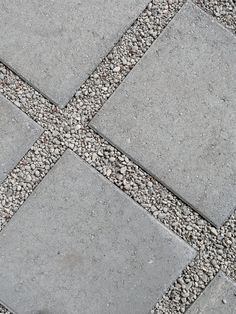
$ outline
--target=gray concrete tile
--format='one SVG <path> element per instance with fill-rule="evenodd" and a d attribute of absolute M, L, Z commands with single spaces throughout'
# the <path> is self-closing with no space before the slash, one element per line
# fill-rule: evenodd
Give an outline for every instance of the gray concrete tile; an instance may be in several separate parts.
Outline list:
<path fill-rule="evenodd" d="M 16 165 L 37 139 L 43 131 L 42 128 L 16 107 L 12 103 L 2 96 L 0 94 L 0 183 L 14 167 Z"/>
<path fill-rule="evenodd" d="M 150 215 L 130 198 L 73 153 L 68 150 L 40 184 L 15 215 L 0 235 L 0 299 L 19 314 L 40 313 L 77 313 L 118 314 L 123 313 L 130 314 L 146 313 L 170 285 L 175 280 L 182 270 L 195 256 L 195 251 L 174 234 L 159 223 Z"/>
<path fill-rule="evenodd" d="M 163 183 L 217 226 L 221 225 L 236 206 L 236 107 L 235 103 L 236 95 L 236 40 L 233 35 L 219 25 L 209 16 L 189 1 L 176 16 L 99 112 L 89 125 L 131 157 L 140 165 Z"/>
<path fill-rule="evenodd" d="M 201 295 L 193 304 L 185 314 L 235 314 L 236 306 L 236 284 L 228 278 L 222 273 L 220 272 L 211 282 L 204 291 Z"/>
<path fill-rule="evenodd" d="M 29 1 L 3 0 L 0 4 L 0 59 L 52 101 L 62 106 L 66 104 L 87 77 L 118 40 L 126 29 L 142 11 L 150 0 L 109 0 L 75 0 L 41 1 L 33 0 Z"/>

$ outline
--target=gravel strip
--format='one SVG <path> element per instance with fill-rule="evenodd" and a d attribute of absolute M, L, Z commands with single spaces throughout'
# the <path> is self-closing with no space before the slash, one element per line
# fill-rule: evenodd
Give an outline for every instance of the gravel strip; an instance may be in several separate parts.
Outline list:
<path fill-rule="evenodd" d="M 11 312 L 7 310 L 4 306 L 0 305 L 0 313 L 3 314 L 11 314 Z"/>
<path fill-rule="evenodd" d="M 59 107 L 52 104 L 45 98 L 36 91 L 30 86 L 21 79 L 14 73 L 1 63 L 0 64 L 0 93 L 2 94 L 24 112 L 28 115 L 41 126 L 44 128 L 47 128 L 51 125 L 61 123 L 59 122 L 62 118 L 62 112 Z"/>
<path fill-rule="evenodd" d="M 186 298 L 182 298 L 181 294 L 184 287 L 175 291 L 178 296 L 179 303 L 173 302 L 171 288 L 158 305 L 159 309 L 153 313 L 183 313 L 186 308 L 191 304 L 202 291 L 217 272 L 221 269 L 232 278 L 236 279 L 234 271 L 228 269 L 230 264 L 232 269 L 235 265 L 235 225 L 236 221 L 233 215 L 224 226 L 217 230 L 214 227 L 176 197 L 116 149 L 110 145 L 103 139 L 88 128 L 81 128 L 76 143 L 74 135 L 67 144 L 80 156 L 120 188 L 170 229 L 187 242 L 199 252 L 199 256 L 195 260 L 190 268 L 187 267 L 179 279 L 185 278 L 185 273 L 191 274 L 192 270 L 196 268 L 195 274 L 203 272 L 206 279 L 199 287 L 195 276 L 190 276 L 192 284 L 192 288 Z M 207 267 L 210 262 L 211 267 Z"/>
<path fill-rule="evenodd" d="M 149 175 L 126 156 L 89 128 L 81 126 L 78 133 L 74 128 L 68 139 L 65 138 L 66 145 L 69 147 L 88 163 L 95 168 L 117 186 L 153 215 L 157 219 L 167 226 L 197 250 L 204 250 L 211 242 L 215 242 L 218 234 L 217 230 L 197 213 L 186 205 L 157 181 Z"/>
<path fill-rule="evenodd" d="M 214 261 L 214 254 L 208 251 L 204 251 L 196 257 L 194 261 L 187 266 L 180 277 L 176 280 L 172 287 L 155 306 L 150 312 L 152 314 L 184 313 L 189 306 L 192 304 L 201 293 L 203 290 L 214 277 L 219 270 L 219 266 L 213 262 Z"/>
<path fill-rule="evenodd" d="M 56 137 L 53 137 L 49 131 L 45 131 L 34 144 L 24 157 L 7 177 L 0 186 L 0 231 L 3 228 L 17 210 L 23 203 L 37 185 L 44 177 L 66 149 L 65 144 Z"/>
<path fill-rule="evenodd" d="M 198 255 L 193 262 L 184 269 L 183 273 L 153 309 L 150 313 L 184 313 L 185 309 L 193 302 L 220 269 L 236 281 L 236 268 L 235 264 L 236 248 L 235 234 L 236 218 L 235 212 L 230 218 L 218 231 L 209 223 L 124 155 L 89 128 L 88 123 L 154 41 L 184 3 L 184 1 L 170 0 L 153 0 L 145 10 L 89 78 L 82 86 L 64 110 L 57 108 L 3 65 L 0 63 L 0 92 L 39 124 L 46 130 L 20 162 L 0 186 L 0 230 L 4 226 L 63 153 L 67 147 L 73 150 L 87 162 L 120 188 L 164 224 L 198 251 Z M 209 13 L 216 17 L 222 24 L 236 33 L 236 6 L 234 1 L 207 1 L 195 0 L 197 4 Z M 6 311 L 0 307 L 0 313 L 11 313 Z"/>
<path fill-rule="evenodd" d="M 218 21 L 220 23 L 234 33 L 236 33 L 236 4 L 235 0 L 213 0 L 215 1 L 209 0 L 195 0 L 194 2 L 198 5 L 208 13 L 214 16 Z"/>

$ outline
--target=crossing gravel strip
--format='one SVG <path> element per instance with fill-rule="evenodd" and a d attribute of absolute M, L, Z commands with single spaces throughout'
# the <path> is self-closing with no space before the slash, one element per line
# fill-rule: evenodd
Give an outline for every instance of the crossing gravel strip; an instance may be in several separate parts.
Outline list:
<path fill-rule="evenodd" d="M 81 128 L 79 134 L 80 138 L 75 143 L 75 137 L 67 144 L 79 155 L 111 181 L 118 186 L 140 204 L 156 218 L 181 237 L 199 252 L 199 262 L 198 258 L 196 274 L 202 272 L 205 279 L 199 284 L 194 278 L 190 276 L 194 283 L 182 305 L 178 303 L 173 302 L 171 289 L 164 298 L 164 306 L 161 302 L 157 313 L 183 313 L 185 308 L 196 298 L 211 279 L 213 275 L 221 269 L 230 276 L 236 280 L 235 274 L 231 268 L 229 269 L 228 265 L 234 265 L 234 261 L 236 252 L 235 241 L 235 216 L 231 216 L 227 223 L 219 229 L 216 229 L 195 212 L 178 199 L 131 161 L 125 156 L 88 128 Z M 186 282 L 179 280 L 183 283 L 182 293 L 180 287 L 176 292 L 182 294 Z M 196 267 L 196 261 L 191 267 Z M 189 282 L 189 276 L 186 281 Z M 189 273 L 192 272 L 190 267 Z"/>
<path fill-rule="evenodd" d="M 184 313 L 185 309 L 191 304 L 214 276 L 220 269 L 236 280 L 235 262 L 234 257 L 236 253 L 235 238 L 235 228 L 236 222 L 235 213 L 218 231 L 214 228 L 199 215 L 181 201 L 126 157 L 87 127 L 88 123 L 125 77 L 183 4 L 183 1 L 168 0 L 170 1 L 152 1 L 138 19 L 80 89 L 72 99 L 64 111 L 51 104 L 42 96 L 34 90 L 3 65 L 0 65 L 0 92 L 47 130 L 44 133 L 2 184 L 0 188 L 0 204 L 1 222 L 2 228 L 11 217 L 66 149 L 66 146 L 70 148 L 149 211 L 160 221 L 198 250 L 199 254 L 195 260 L 183 271 L 182 275 L 151 311 L 153 313 Z M 216 18 L 236 33 L 236 25 L 235 4 L 231 1 L 214 1 L 216 7 L 223 5 L 227 2 L 225 12 Z M 211 1 L 197 1 L 199 5 L 209 12 L 214 12 L 211 5 Z M 29 183 L 26 178 L 28 174 L 31 178 Z M 0 313 L 6 313 L 1 309 Z M 229 9 L 232 4 L 233 10 Z"/>

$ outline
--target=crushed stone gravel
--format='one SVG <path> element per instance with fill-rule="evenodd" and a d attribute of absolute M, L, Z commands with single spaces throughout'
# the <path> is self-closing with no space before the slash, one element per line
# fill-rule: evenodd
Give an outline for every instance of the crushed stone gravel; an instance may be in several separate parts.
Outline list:
<path fill-rule="evenodd" d="M 236 280 L 236 265 L 235 261 L 236 251 L 236 217 L 235 212 L 220 229 L 216 229 L 202 217 L 179 199 L 124 155 L 88 127 L 89 122 L 159 35 L 185 2 L 181 0 L 153 0 L 91 75 L 74 96 L 64 110 L 59 109 L 28 85 L 0 62 L 0 92 L 46 130 L 0 186 L 0 230 L 4 227 L 14 214 L 68 147 L 71 149 L 141 205 L 155 217 L 198 251 L 198 255 L 191 264 L 184 269 L 181 275 L 158 303 L 154 304 L 149 313 L 184 313 L 221 268 L 227 275 Z M 234 0 L 207 0 L 195 0 L 196 4 L 213 16 L 225 27 L 236 33 L 236 5 Z M 4 307 L 0 307 L 0 313 L 10 313 Z"/>

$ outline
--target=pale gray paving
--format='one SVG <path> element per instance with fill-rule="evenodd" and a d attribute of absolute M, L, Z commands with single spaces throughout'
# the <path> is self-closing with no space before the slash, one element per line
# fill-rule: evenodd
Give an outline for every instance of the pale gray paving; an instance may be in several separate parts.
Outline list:
<path fill-rule="evenodd" d="M 236 314 L 236 284 L 232 280 L 226 277 L 221 271 L 211 282 L 196 301 L 193 304 L 185 314 Z"/>
<path fill-rule="evenodd" d="M 209 16 L 192 3 L 188 2 L 175 17 L 141 60 L 131 72 L 89 125 L 127 154 L 145 169 L 152 174 L 213 223 L 218 226 L 224 222 L 236 206 L 236 90 L 236 40 L 233 35 L 219 25 Z"/>
<path fill-rule="evenodd" d="M 68 102 L 78 88 L 118 40 L 123 33 L 148 4 L 149 0 L 94 0 L 44 1 L 30 0 L 22 1 L 14 0 L 10 1 L 4 0 L 0 2 L 0 59 L 52 101 L 62 106 Z"/>
<path fill-rule="evenodd" d="M 31 147 L 43 131 L 41 127 L 38 125 L 19 109 L 4 97 L 0 95 L 0 183 L 14 167 Z"/>
<path fill-rule="evenodd" d="M 84 313 L 141 314 L 146 313 L 177 277 L 185 266 L 195 257 L 195 251 L 173 233 L 158 222 L 130 198 L 72 152 L 67 151 L 26 201 L 2 232 L 0 236 L 0 300 L 11 307 L 18 314 L 41 313 Z"/>

